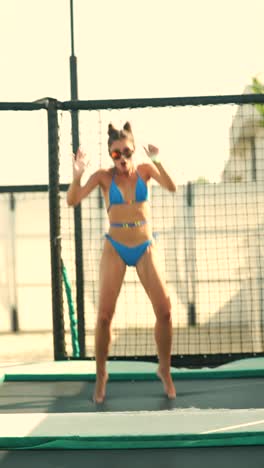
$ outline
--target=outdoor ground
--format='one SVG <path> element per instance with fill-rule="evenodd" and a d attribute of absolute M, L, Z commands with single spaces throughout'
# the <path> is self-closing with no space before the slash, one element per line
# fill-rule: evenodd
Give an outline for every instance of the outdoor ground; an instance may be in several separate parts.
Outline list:
<path fill-rule="evenodd" d="M 0 363 L 7 362 L 28 361 L 26 362 L 52 360 L 53 358 L 53 338 L 51 332 L 41 332 L 37 333 L 20 333 L 16 334 L 6 333 L 0 334 Z"/>

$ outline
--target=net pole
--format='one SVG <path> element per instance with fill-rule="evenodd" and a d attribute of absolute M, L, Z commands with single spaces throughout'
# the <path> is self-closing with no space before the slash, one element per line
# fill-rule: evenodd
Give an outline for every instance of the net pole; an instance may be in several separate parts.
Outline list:
<path fill-rule="evenodd" d="M 196 326 L 196 314 L 195 291 L 195 239 L 194 235 L 195 229 L 194 210 L 193 201 L 193 190 L 192 183 L 189 181 L 186 186 L 184 207 L 184 232 L 185 254 L 185 271 L 186 275 L 187 295 L 187 316 L 188 326 Z"/>
<path fill-rule="evenodd" d="M 17 265 L 16 258 L 16 202 L 14 194 L 10 192 L 10 210 L 11 216 L 10 220 L 11 240 L 12 250 L 11 248 L 12 256 L 11 260 L 12 276 L 12 295 L 11 318 L 11 324 L 12 332 L 19 332 L 19 320 L 18 316 L 17 297 L 17 288 L 16 263 Z"/>
<path fill-rule="evenodd" d="M 77 318 L 78 324 L 78 336 L 80 352 L 80 357 L 82 358 L 86 356 L 85 331 L 84 300 L 84 279 L 83 256 L 82 220 L 82 212 L 81 205 L 74 208 L 74 220 L 75 242 L 75 255 L 76 287 Z M 71 37 L 70 75 L 71 95 L 71 100 L 74 101 L 78 100 L 78 90 L 77 67 L 77 58 L 74 51 L 74 17 L 73 0 L 70 0 Z M 71 113 L 72 137 L 72 145 L 73 151 L 75 154 L 79 146 L 79 125 L 78 110 L 72 110 Z"/>
<path fill-rule="evenodd" d="M 192 183 L 188 181 L 187 188 L 187 218 L 188 228 L 189 246 L 188 244 L 189 259 L 188 272 L 190 284 L 189 290 L 188 305 L 188 323 L 191 327 L 196 325 L 196 309 L 195 278 L 196 264 L 195 245 L 196 241 L 195 230 L 195 222 L 194 199 L 194 192 Z"/>
<path fill-rule="evenodd" d="M 60 191 L 59 182 L 59 161 L 58 138 L 58 127 L 57 104 L 57 100 L 49 99 L 47 109 L 48 117 L 48 140 L 49 162 L 49 211 L 50 233 L 51 272 L 52 288 L 52 307 L 53 329 L 54 360 L 63 360 L 66 356 L 64 321 L 63 306 L 63 295 L 61 269 L 61 237 L 60 214 L 60 208 L 59 195 Z"/>

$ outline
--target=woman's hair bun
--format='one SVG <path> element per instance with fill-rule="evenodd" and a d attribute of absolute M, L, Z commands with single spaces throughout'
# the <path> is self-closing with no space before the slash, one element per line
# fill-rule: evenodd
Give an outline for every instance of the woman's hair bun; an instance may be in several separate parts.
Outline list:
<path fill-rule="evenodd" d="M 130 122 L 127 121 L 124 126 L 123 129 L 131 133 L 132 133 L 132 130 Z"/>
<path fill-rule="evenodd" d="M 113 125 L 111 124 L 113 123 L 109 123 L 108 128 L 108 135 L 111 135 L 112 133 L 117 131 Z"/>
<path fill-rule="evenodd" d="M 127 138 L 132 141 L 132 142 L 135 147 L 134 140 L 134 139 L 131 127 L 130 122 L 126 122 L 124 126 L 123 125 L 123 129 L 119 130 L 114 127 L 112 123 L 109 123 L 108 128 L 108 147 L 110 147 L 114 141 L 116 141 L 122 139 Z"/>
<path fill-rule="evenodd" d="M 119 130 L 117 129 L 110 123 L 108 127 L 108 132 L 109 138 L 113 140 L 118 139 L 119 139 Z"/>

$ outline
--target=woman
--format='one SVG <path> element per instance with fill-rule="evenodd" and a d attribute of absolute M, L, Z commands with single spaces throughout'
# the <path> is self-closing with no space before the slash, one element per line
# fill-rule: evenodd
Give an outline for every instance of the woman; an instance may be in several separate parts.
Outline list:
<path fill-rule="evenodd" d="M 73 159 L 73 180 L 67 192 L 67 201 L 69 206 L 75 206 L 95 188 L 99 185 L 104 196 L 109 218 L 110 228 L 105 240 L 100 266 L 99 283 L 99 306 L 95 337 L 96 373 L 96 383 L 94 397 L 96 403 L 103 403 L 108 376 L 106 365 L 111 336 L 111 322 L 114 314 L 116 303 L 124 277 L 127 265 L 136 267 L 138 276 L 150 299 L 156 316 L 155 335 L 159 360 L 159 364 L 157 373 L 163 384 L 166 395 L 171 399 L 176 398 L 176 392 L 170 373 L 170 360 L 172 336 L 171 307 L 170 300 L 163 280 L 160 275 L 150 223 L 148 222 L 150 211 L 148 200 L 148 185 L 151 178 L 155 179 L 160 185 L 170 191 L 176 191 L 176 187 L 158 159 L 159 149 L 151 145 L 144 149 L 152 162 L 140 164 L 136 168 L 133 161 L 133 155 L 135 148 L 133 133 L 128 121 L 121 130 L 115 129 L 111 123 L 108 129 L 108 150 L 114 166 L 108 169 L 101 169 L 92 174 L 84 186 L 80 184 L 81 178 L 86 166 L 84 153 L 79 149 Z"/>

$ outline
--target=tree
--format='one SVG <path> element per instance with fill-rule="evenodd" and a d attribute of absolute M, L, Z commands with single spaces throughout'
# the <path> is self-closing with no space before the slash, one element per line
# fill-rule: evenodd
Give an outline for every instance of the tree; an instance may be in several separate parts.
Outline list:
<path fill-rule="evenodd" d="M 252 82 L 252 89 L 254 93 L 259 94 L 264 94 L 264 85 L 255 77 L 253 77 Z M 264 127 L 264 105 L 262 104 L 255 104 L 255 107 L 261 115 L 262 116 L 262 120 L 261 122 Z"/>
<path fill-rule="evenodd" d="M 203 176 L 199 176 L 195 181 L 195 183 L 202 184 L 210 183 L 208 182 L 210 181 Z"/>

